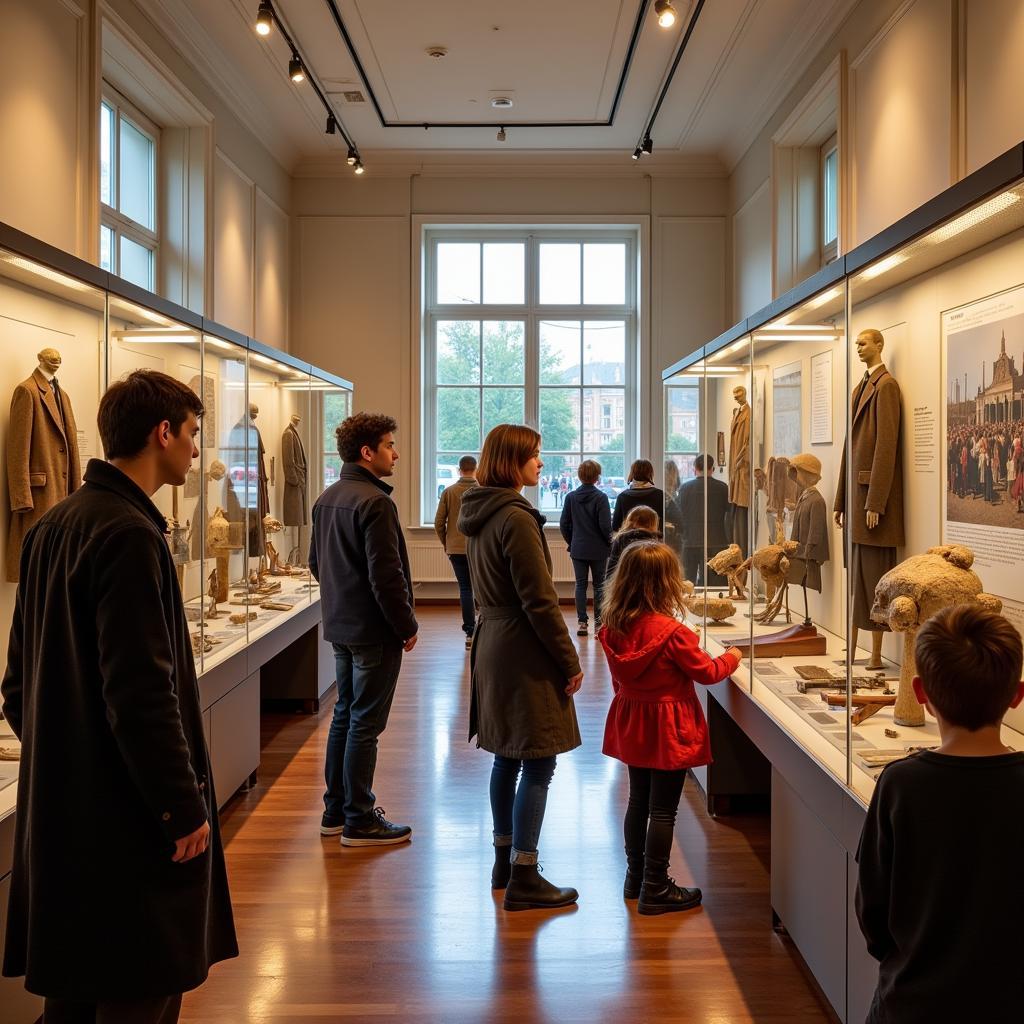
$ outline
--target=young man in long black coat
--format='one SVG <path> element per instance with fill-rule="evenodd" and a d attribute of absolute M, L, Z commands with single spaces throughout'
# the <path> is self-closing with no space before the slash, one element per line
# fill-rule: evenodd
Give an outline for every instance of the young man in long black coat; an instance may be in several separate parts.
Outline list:
<path fill-rule="evenodd" d="M 182 485 L 194 457 L 202 405 L 189 388 L 160 372 L 139 370 L 111 387 L 100 402 L 98 426 L 108 461 L 90 460 L 83 487 L 45 514 L 26 536 L 2 693 L 4 713 L 22 743 L 13 870 L 3 974 L 24 977 L 27 990 L 45 997 L 45 1021 L 111 1020 L 158 1024 L 177 1021 L 182 993 L 203 983 L 213 962 L 238 955 L 194 665 L 180 590 L 165 535 L 165 520 L 150 498 L 163 484 Z"/>

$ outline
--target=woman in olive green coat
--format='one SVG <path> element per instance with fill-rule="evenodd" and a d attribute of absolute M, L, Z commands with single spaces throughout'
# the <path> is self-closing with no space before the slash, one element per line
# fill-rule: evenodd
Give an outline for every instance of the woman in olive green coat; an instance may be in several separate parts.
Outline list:
<path fill-rule="evenodd" d="M 544 518 L 519 492 L 525 486 L 537 486 L 541 468 L 540 435 L 528 426 L 498 425 L 486 436 L 477 473 L 478 485 L 463 496 L 458 529 L 467 537 L 467 556 L 480 615 L 472 651 L 472 692 L 469 738 L 495 755 L 490 785 L 495 851 L 492 888 L 505 888 L 504 907 L 508 910 L 558 907 L 576 902 L 576 889 L 555 887 L 540 876 L 537 865 L 538 841 L 556 755 L 581 745 L 572 696 L 583 683 L 579 660 L 561 612 L 551 576 L 551 559 L 543 532 Z"/>

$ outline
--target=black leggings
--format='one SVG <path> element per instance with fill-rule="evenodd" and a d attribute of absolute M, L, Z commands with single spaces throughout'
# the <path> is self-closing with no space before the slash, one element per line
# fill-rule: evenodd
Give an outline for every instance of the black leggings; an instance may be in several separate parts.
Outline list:
<path fill-rule="evenodd" d="M 686 769 L 662 770 L 628 766 L 630 792 L 624 822 L 625 847 L 630 871 L 636 873 L 642 869 L 647 880 L 656 881 L 664 879 L 667 873 L 677 811 L 684 784 Z"/>

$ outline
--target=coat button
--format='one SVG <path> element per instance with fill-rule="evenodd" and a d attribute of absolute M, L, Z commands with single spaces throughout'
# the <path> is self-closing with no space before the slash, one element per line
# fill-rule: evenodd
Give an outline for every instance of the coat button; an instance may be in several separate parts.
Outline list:
<path fill-rule="evenodd" d="M 163 821 L 169 821 L 171 817 L 170 813 L 168 812 L 164 812 L 161 817 Z"/>

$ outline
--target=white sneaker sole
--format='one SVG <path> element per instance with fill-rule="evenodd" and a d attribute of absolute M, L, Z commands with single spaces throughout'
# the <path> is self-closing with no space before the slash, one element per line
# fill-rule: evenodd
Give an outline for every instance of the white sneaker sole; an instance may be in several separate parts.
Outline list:
<path fill-rule="evenodd" d="M 326 837 L 331 837 L 339 835 L 343 832 L 344 825 L 334 826 L 326 826 L 320 825 L 320 835 Z"/>
<path fill-rule="evenodd" d="M 411 838 L 412 832 L 400 837 L 384 839 L 370 839 L 350 838 L 342 835 L 340 842 L 342 846 L 353 847 L 372 847 L 396 845 L 409 841 Z"/>

